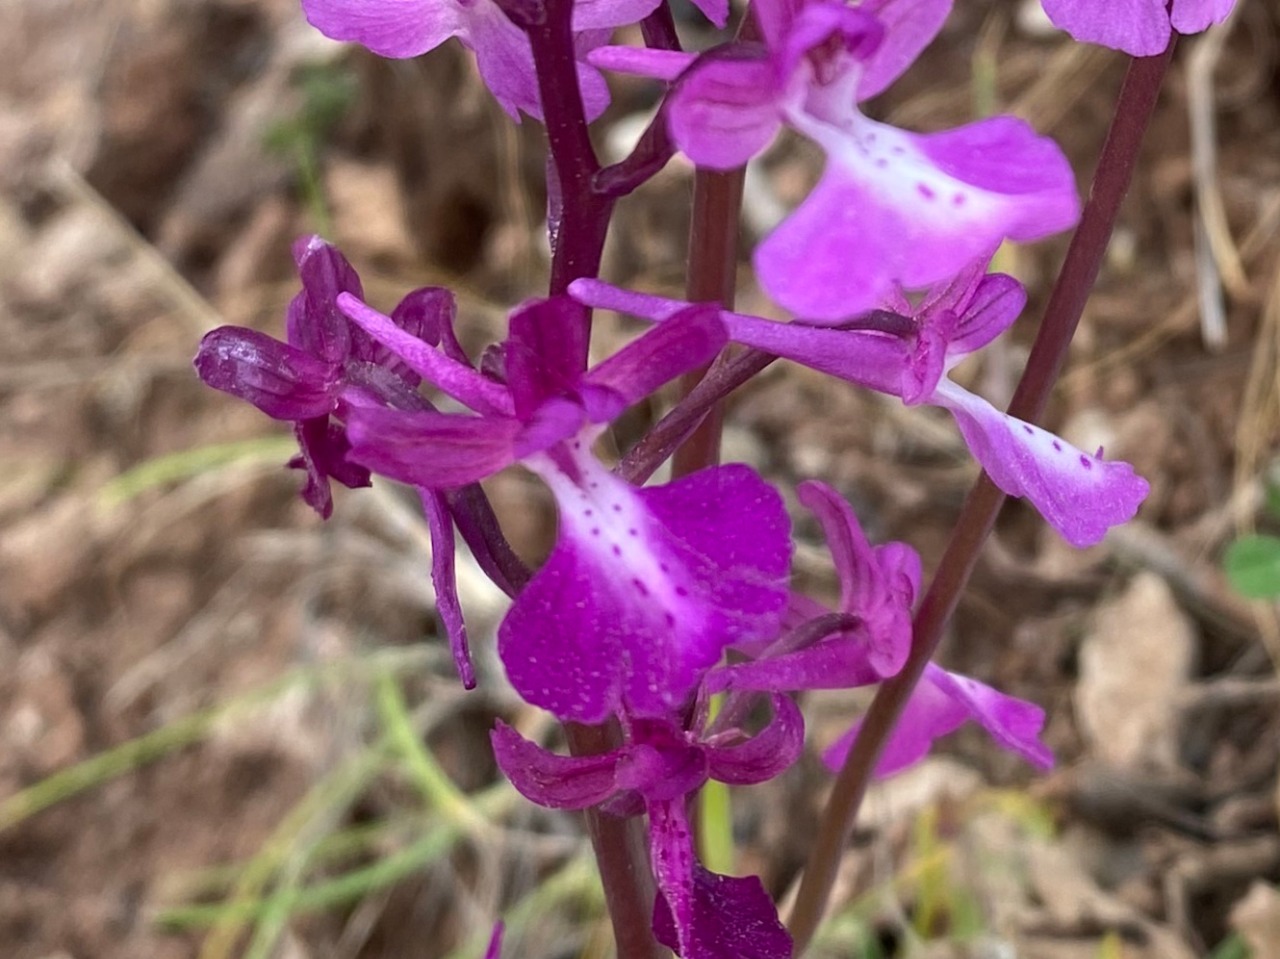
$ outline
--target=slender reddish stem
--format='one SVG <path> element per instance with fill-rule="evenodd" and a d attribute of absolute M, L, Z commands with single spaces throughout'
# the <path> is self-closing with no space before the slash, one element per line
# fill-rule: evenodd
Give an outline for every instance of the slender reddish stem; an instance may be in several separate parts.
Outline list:
<path fill-rule="evenodd" d="M 615 198 L 596 189 L 595 179 L 601 168 L 591 142 L 577 75 L 578 64 L 571 24 L 573 0 L 544 0 L 540 15 L 525 24 L 534 56 L 549 146 L 548 188 L 552 203 L 552 259 L 549 293 L 562 295 L 575 278 L 597 276 Z M 614 932 L 618 959 L 658 959 L 662 952 L 651 931 L 654 892 L 642 824 L 638 818 L 621 819 L 588 809 L 585 816 Z M 572 752 L 577 756 L 598 754 L 616 746 L 617 730 L 613 724 L 594 727 L 566 723 L 566 735 Z"/>
<path fill-rule="evenodd" d="M 715 302 L 731 310 L 734 302 L 736 279 L 736 258 L 745 167 L 727 173 L 698 169 L 695 175 L 688 258 L 687 299 L 692 302 Z M 674 455 L 672 477 L 679 477 L 718 463 L 723 426 L 723 406 L 718 400 L 708 407 L 699 424 L 686 438 Z M 711 368 L 710 364 L 684 375 L 681 380 L 681 393 L 687 396 L 701 383 Z"/>
<path fill-rule="evenodd" d="M 559 198 L 559 218 L 553 217 L 550 293 L 563 293 L 574 279 L 597 276 L 614 199 L 595 190 L 593 181 L 600 168 L 590 137 L 578 79 L 578 61 L 571 26 L 572 0 L 545 0 L 542 18 L 527 27 L 536 69 L 550 154 L 549 191 Z"/>
<path fill-rule="evenodd" d="M 798 957 L 810 943 L 825 910 L 845 842 L 885 744 L 940 641 L 945 626 L 954 611 L 1005 497 L 983 474 L 969 494 L 935 576 L 914 619 L 912 649 L 902 672 L 881 685 L 864 719 L 862 728 L 834 785 L 799 890 L 789 924 Z M 1023 419 L 1036 419 L 1042 412 L 1097 275 L 1123 199 L 1129 188 L 1143 136 L 1154 109 L 1175 46 L 1173 41 L 1163 55 L 1131 60 L 1079 227 L 1073 237 L 1025 369 L 1009 409 L 1011 414 Z"/>

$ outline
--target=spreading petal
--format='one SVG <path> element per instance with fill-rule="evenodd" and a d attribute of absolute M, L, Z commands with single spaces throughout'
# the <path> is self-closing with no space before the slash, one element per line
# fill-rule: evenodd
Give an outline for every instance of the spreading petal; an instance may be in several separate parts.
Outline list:
<path fill-rule="evenodd" d="M 351 327 L 336 305 L 337 296 L 345 292 L 360 298 L 363 294 L 360 280 L 353 267 L 341 252 L 317 235 L 299 238 L 293 245 L 293 254 L 303 289 L 290 301 L 286 316 L 287 339 L 290 344 L 327 361 L 338 363 L 346 360 L 351 352 Z"/>
<path fill-rule="evenodd" d="M 695 861 L 692 865 L 692 883 L 680 889 L 691 901 L 682 904 L 678 913 L 665 896 L 659 896 L 655 904 L 654 933 L 660 943 L 678 952 L 685 959 L 791 959 L 793 941 L 778 918 L 776 908 L 758 877 L 733 877 L 712 873 Z M 688 923 L 683 929 L 676 923 L 678 914 Z"/>
<path fill-rule="evenodd" d="M 720 668 L 711 674 L 711 687 L 714 691 L 727 690 L 783 691 L 856 688 L 878 682 L 885 677 L 871 664 L 870 646 L 863 633 L 850 630 L 819 641 L 799 650 Z"/>
<path fill-rule="evenodd" d="M 601 46 L 589 52 L 586 58 L 589 64 L 601 69 L 670 82 L 675 80 L 697 60 L 698 54 L 679 51 L 623 46 Z"/>
<path fill-rule="evenodd" d="M 801 503 L 814 513 L 822 526 L 841 586 L 840 611 L 860 617 L 870 641 L 870 663 L 883 676 L 892 676 L 900 670 L 909 652 L 912 632 L 910 608 L 920 581 L 921 569 L 918 554 L 902 544 L 895 544 L 895 549 L 878 552 L 872 549 L 850 505 L 830 485 L 808 480 L 798 486 L 797 493 Z"/>
<path fill-rule="evenodd" d="M 495 474 L 515 461 L 514 445 L 521 428 L 518 420 L 502 417 L 480 417 L 432 412 L 406 412 L 392 409 L 363 407 L 350 411 L 347 425 L 352 447 L 352 458 L 378 473 L 405 483 L 429 489 L 442 489 L 462 486 Z"/>
<path fill-rule="evenodd" d="M 952 732 L 971 719 L 980 723 L 1002 747 L 1018 753 L 1037 767 L 1048 768 L 1053 764 L 1052 754 L 1039 738 L 1044 722 L 1044 711 L 1038 706 L 1006 695 L 984 684 L 929 664 L 921 681 L 912 694 L 876 768 L 876 776 L 884 777 L 907 768 L 926 756 L 934 740 Z M 861 726 L 859 722 L 823 753 L 823 760 L 832 770 L 841 768 Z"/>
<path fill-rule="evenodd" d="M 399 326 L 390 318 L 380 313 L 350 294 L 343 294 L 338 297 L 338 305 L 351 321 L 402 360 L 412 370 L 442 391 L 482 414 L 512 415 L 513 405 L 509 392 L 499 384 L 487 379 L 468 365 L 458 361 Z"/>
<path fill-rule="evenodd" d="M 791 121 L 825 148 L 829 163 L 820 183 L 799 208 L 756 248 L 755 265 L 762 284 L 771 297 L 797 315 L 818 321 L 834 321 L 877 307 L 896 284 L 913 290 L 949 278 L 1005 238 L 1033 241 L 1071 226 L 1079 212 L 1074 176 L 1065 158 L 1051 140 L 1037 137 L 1024 122 L 1003 116 L 932 135 L 913 135 L 852 113 L 847 123 L 839 127 L 796 113 Z"/>
<path fill-rule="evenodd" d="M 464 14 L 462 5 L 446 0 L 401 0 L 394 2 L 374 0 L 303 0 L 303 9 L 307 20 L 321 32 L 333 39 L 357 43 L 382 56 L 393 58 L 414 57 L 432 49 L 460 31 Z"/>
<path fill-rule="evenodd" d="M 917 324 L 907 318 L 874 310 L 852 319 L 840 318 L 840 328 L 816 327 L 803 322 L 785 323 L 723 310 L 719 314 L 732 341 L 807 365 L 820 371 L 916 403 L 931 395 L 945 371 L 951 328 L 939 323 Z M 570 284 L 570 295 L 590 306 L 613 310 L 653 321 L 664 321 L 690 305 L 682 301 L 625 290 L 595 279 L 580 279 Z M 893 333 L 880 331 L 871 321 L 886 318 L 897 320 L 900 327 Z"/>
<path fill-rule="evenodd" d="M 503 348 L 506 377 L 514 402 L 515 415 L 525 419 L 552 397 L 575 397 L 587 365 L 589 329 L 587 311 L 579 304 L 564 296 L 529 302 L 511 314 L 509 322 L 509 336 Z"/>
<path fill-rule="evenodd" d="M 616 791 L 615 770 L 625 753 L 621 749 L 597 755 L 578 757 L 558 756 L 525 739 L 511 727 L 499 720 L 490 734 L 496 762 L 518 792 L 537 804 L 552 808 L 581 809 L 601 803 Z"/>
<path fill-rule="evenodd" d="M 637 23 L 643 19 L 657 7 L 662 0 L 576 0 L 573 6 L 573 28 L 575 32 L 624 26 Z"/>
<path fill-rule="evenodd" d="M 676 313 L 664 323 L 646 333 L 591 369 L 585 378 L 586 385 L 604 388 L 631 405 L 648 396 L 665 383 L 691 370 L 709 363 L 723 348 L 728 338 L 717 308 L 711 305 L 695 305 Z M 592 417 L 597 423 L 616 417 L 617 410 L 604 415 L 598 414 Z"/>
<path fill-rule="evenodd" d="M 952 0 L 872 0 L 863 4 L 862 9 L 874 14 L 884 25 L 884 37 L 876 49 L 864 62 L 862 75 L 858 84 L 858 100 L 866 100 L 882 92 L 910 66 L 929 43 L 934 39 L 951 12 Z"/>
<path fill-rule="evenodd" d="M 1008 495 L 1026 497 L 1070 544 L 1083 547 L 1098 543 L 1110 527 L 1131 520 L 1149 491 L 1149 484 L 1126 463 L 1102 459 L 1082 452 L 1049 432 L 997 411 L 985 400 L 944 379 L 928 402 L 947 408 L 953 413 L 969 448 L 995 484 Z"/>
<path fill-rule="evenodd" d="M 194 364 L 199 376 L 207 385 L 246 400 L 271 417 L 280 420 L 300 420 L 324 416 L 335 409 L 340 385 L 340 370 L 336 365 L 254 330 L 225 326 L 211 331 L 203 337 Z"/>
<path fill-rule="evenodd" d="M 1172 28 L 1183 34 L 1193 34 L 1206 30 L 1209 26 L 1225 21 L 1236 4 L 1236 0 L 1173 0 L 1171 14 Z"/>
<path fill-rule="evenodd" d="M 677 145 L 697 166 L 726 171 L 744 165 L 772 142 L 781 126 L 778 98 L 781 92 L 778 87 L 774 65 L 759 45 L 742 45 L 724 48 L 718 54 L 706 55 L 680 77 L 668 103 L 668 118 L 672 136 Z"/>
<path fill-rule="evenodd" d="M 986 274 L 975 284 L 970 295 L 953 309 L 959 320 L 948 340 L 946 348 L 948 367 L 988 344 L 1009 327 L 1022 311 L 1026 301 L 1026 290 L 1016 279 L 1003 274 Z"/>
<path fill-rule="evenodd" d="M 734 785 L 752 785 L 770 780 L 791 766 L 799 757 L 803 749 L 804 724 L 802 715 L 790 697 L 776 694 L 770 697 L 773 713 L 770 723 L 759 733 L 740 744 L 729 747 L 708 747 L 706 751 L 710 776 L 718 781 Z"/>
<path fill-rule="evenodd" d="M 471 364 L 457 339 L 453 326 L 456 316 L 456 303 L 453 294 L 444 287 L 426 287 L 414 290 L 405 296 L 392 312 L 390 318 L 394 325 L 430 346 L 437 347 L 448 357 L 464 365 Z M 388 349 L 370 337 L 361 328 L 360 335 L 368 339 L 373 346 L 367 355 L 359 357 L 389 368 L 410 385 L 416 386 L 420 381 L 418 375 Z"/>
<path fill-rule="evenodd" d="M 1043 0 L 1044 10 L 1054 25 L 1070 34 L 1074 39 L 1122 50 L 1134 56 L 1150 56 L 1163 52 L 1170 41 L 1170 20 L 1164 0 Z"/>

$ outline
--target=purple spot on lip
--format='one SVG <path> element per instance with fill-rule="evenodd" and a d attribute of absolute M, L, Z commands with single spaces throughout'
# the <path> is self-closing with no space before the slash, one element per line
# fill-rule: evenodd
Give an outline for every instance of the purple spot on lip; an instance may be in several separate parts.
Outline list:
<path fill-rule="evenodd" d="M 1027 435 L 1034 435 L 1034 428 L 1027 424 L 1023 424 L 1023 428 Z"/>
<path fill-rule="evenodd" d="M 632 584 L 639 593 L 643 596 L 648 596 L 649 592 L 644 583 L 639 579 L 633 579 Z"/>
<path fill-rule="evenodd" d="M 921 196 L 928 200 L 932 200 L 936 198 L 936 192 L 924 183 L 917 183 L 917 189 Z"/>
<path fill-rule="evenodd" d="M 612 547 L 612 551 L 614 555 L 619 557 L 623 554 L 619 546 L 615 544 Z"/>
<path fill-rule="evenodd" d="M 875 162 L 877 167 L 881 169 L 887 168 L 888 164 L 888 160 L 882 157 L 877 158 Z"/>
<path fill-rule="evenodd" d="M 665 619 L 668 627 L 674 627 L 676 623 L 675 616 L 670 612 L 665 613 Z"/>
<path fill-rule="evenodd" d="M 963 206 L 967 201 L 967 196 L 962 193 L 957 193 L 953 195 L 952 202 L 955 207 Z"/>
<path fill-rule="evenodd" d="M 1055 451 L 1061 452 L 1063 448 L 1061 442 L 1055 439 L 1052 443 L 1052 445 Z"/>
<path fill-rule="evenodd" d="M 675 591 L 678 596 L 685 597 L 689 596 L 687 588 L 681 586 L 677 586 Z"/>
<path fill-rule="evenodd" d="M 621 505 L 616 503 L 611 507 L 615 513 L 621 513 L 623 510 Z"/>
<path fill-rule="evenodd" d="M 1082 466 L 1086 469 L 1091 469 L 1093 464 L 1089 457 L 1083 454 L 1079 458 Z"/>
<path fill-rule="evenodd" d="M 585 510 L 583 515 L 588 518 L 594 516 L 594 511 L 590 509 Z"/>
<path fill-rule="evenodd" d="M 593 527 L 590 532 L 592 536 L 599 536 L 601 531 L 599 527 Z"/>
<path fill-rule="evenodd" d="M 633 528 L 629 528 L 627 532 L 630 536 L 634 537 L 638 535 L 637 529 Z"/>

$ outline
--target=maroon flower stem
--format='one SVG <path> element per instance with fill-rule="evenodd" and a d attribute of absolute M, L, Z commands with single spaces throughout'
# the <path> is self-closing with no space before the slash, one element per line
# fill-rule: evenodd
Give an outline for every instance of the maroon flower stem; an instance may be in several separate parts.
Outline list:
<path fill-rule="evenodd" d="M 573 0 L 545 0 L 533 16 L 517 21 L 527 32 L 532 48 L 549 146 L 548 187 L 552 259 L 549 294 L 563 294 L 574 279 L 597 276 L 615 198 L 597 190 L 594 181 L 601 168 L 591 141 L 577 74 L 578 65 L 571 25 Z M 658 959 L 661 953 L 651 928 L 654 894 L 643 828 L 638 818 L 620 819 L 590 809 L 584 814 L 614 932 L 618 959 Z M 617 745 L 617 723 L 589 726 L 565 723 L 570 751 L 577 756 L 600 754 Z"/>
<path fill-rule="evenodd" d="M 597 276 L 614 199 L 595 190 L 593 182 L 600 166 L 591 141 L 577 74 L 578 64 L 571 24 L 573 0 L 545 0 L 538 18 L 523 25 L 529 37 L 534 58 L 551 159 L 548 188 L 552 199 L 551 233 L 552 259 L 549 293 L 562 294 L 574 279 Z"/>
<path fill-rule="evenodd" d="M 1005 496 L 983 474 L 969 494 L 935 576 L 914 619 L 912 650 L 901 672 L 880 686 L 828 801 L 789 922 L 798 957 L 810 943 L 825 910 L 844 845 L 885 744 L 940 641 L 944 629 L 971 574 Z M 1078 229 L 1074 235 L 1009 412 L 1018 418 L 1034 420 L 1043 410 L 1097 276 L 1122 201 L 1130 185 L 1140 147 L 1177 39 L 1161 56 L 1131 60 Z"/>
<path fill-rule="evenodd" d="M 658 959 L 664 953 L 652 934 L 652 920 L 655 891 L 649 863 L 646 836 L 638 817 L 620 818 L 589 807 L 584 814 L 601 878 L 606 904 L 614 931 L 617 959 Z M 596 726 L 566 722 L 564 726 L 571 753 L 575 756 L 599 755 L 617 747 L 621 742 L 616 723 Z"/>

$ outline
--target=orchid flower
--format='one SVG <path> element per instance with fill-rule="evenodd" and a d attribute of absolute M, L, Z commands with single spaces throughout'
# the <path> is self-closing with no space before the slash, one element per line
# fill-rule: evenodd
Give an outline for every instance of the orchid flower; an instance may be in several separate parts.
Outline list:
<path fill-rule="evenodd" d="M 799 500 L 819 518 L 841 586 L 840 612 L 853 615 L 860 628 L 834 632 L 801 649 L 788 649 L 785 638 L 751 662 L 722 667 L 708 677 L 709 690 L 768 690 L 774 693 L 805 689 L 838 689 L 871 685 L 898 672 L 901 662 L 884 671 L 884 649 L 896 649 L 904 657 L 911 640 L 911 609 L 920 585 L 920 559 L 913 549 L 900 542 L 871 549 L 849 504 L 831 486 L 809 480 L 798 487 Z M 982 725 L 1000 745 L 1043 767 L 1052 766 L 1052 755 L 1039 739 L 1045 716 L 1040 707 L 1001 693 L 980 682 L 929 664 L 886 745 L 875 774 L 884 777 L 906 768 L 925 757 L 934 741 L 972 719 Z M 857 723 L 824 752 L 824 762 L 833 769 L 840 768 L 862 724 Z"/>
<path fill-rule="evenodd" d="M 1087 454 L 1049 432 L 996 410 L 986 401 L 949 380 L 945 374 L 966 356 L 988 343 L 1011 324 L 1025 304 L 1025 292 L 1013 278 L 1001 274 L 985 275 L 985 260 L 972 261 L 953 281 L 934 288 L 916 308 L 897 290 L 884 299 L 882 309 L 850 320 L 848 330 L 795 322 L 787 324 L 725 311 L 720 314 L 733 340 L 875 390 L 900 397 L 908 404 L 926 403 L 950 410 L 971 452 L 996 485 L 1008 495 L 1027 498 L 1068 542 L 1076 546 L 1096 545 L 1110 527 L 1131 520 L 1150 488 L 1127 464 Z M 618 310 L 650 320 L 661 320 L 687 305 L 678 301 L 625 291 L 594 280 L 576 280 L 571 293 L 590 305 Z"/>
<path fill-rule="evenodd" d="M 1171 4 L 1163 0 L 1043 0 L 1044 10 L 1053 23 L 1079 41 L 1094 43 L 1123 51 L 1135 56 L 1152 56 L 1162 53 L 1168 46 L 1173 31 L 1183 34 L 1195 34 L 1225 20 L 1235 6 L 1236 0 L 1174 0 Z"/>
<path fill-rule="evenodd" d="M 762 287 L 779 304 L 813 322 L 831 322 L 872 308 L 898 285 L 914 290 L 951 277 L 971 259 L 1005 239 L 1032 241 L 1071 227 L 1080 213 L 1074 175 L 1058 147 L 1017 118 L 998 117 L 936 134 L 913 134 L 867 118 L 857 107 L 901 74 L 935 35 L 951 9 L 951 0 L 877 0 L 852 7 L 836 0 L 760 0 L 754 6 L 764 41 L 727 46 L 701 55 L 603 46 L 588 57 L 597 66 L 675 82 L 666 107 L 674 141 L 696 164 L 723 170 L 740 166 L 766 147 L 784 124 L 813 140 L 827 153 L 826 171 L 808 198 L 757 247 L 753 261 Z"/>
<path fill-rule="evenodd" d="M 790 545 L 787 517 L 779 495 L 746 466 L 731 465 L 702 471 L 665 486 L 637 489 L 606 470 L 590 449 L 608 422 L 666 381 L 710 360 L 726 341 L 714 308 L 688 309 L 587 371 L 587 312 L 567 297 L 532 302 L 514 312 L 500 356 L 505 383 L 484 376 L 415 338 L 351 295 L 338 300 L 348 316 L 429 382 L 478 415 L 367 407 L 353 412 L 349 424 L 354 459 L 382 474 L 425 489 L 447 488 L 482 479 L 518 461 L 539 475 L 554 492 L 560 515 L 560 534 L 548 560 L 523 589 L 498 630 L 499 652 L 512 683 L 525 699 L 567 720 L 598 723 L 626 706 L 635 715 L 663 714 L 681 702 L 730 642 L 775 633 L 785 604 Z"/>
<path fill-rule="evenodd" d="M 203 338 L 194 364 L 201 379 L 208 385 L 245 399 L 273 418 L 293 422 L 302 453 L 288 464 L 308 472 L 302 498 L 326 519 L 332 514 L 331 478 L 353 488 L 370 486 L 370 470 L 352 459 L 349 435 L 342 424 L 356 407 L 390 406 L 403 410 L 425 410 L 431 407 L 417 392 L 420 376 L 338 311 L 339 295 L 361 296 L 360 278 L 342 254 L 316 235 L 298 240 L 293 251 L 304 287 L 288 305 L 285 343 L 251 329 L 227 326 L 213 330 Z M 470 518 L 453 511 L 442 493 L 423 489 L 421 496 L 432 542 L 432 576 L 438 608 L 464 687 L 476 685 L 455 579 L 453 521 Z M 442 288 L 422 288 L 409 293 L 387 319 L 394 328 L 438 349 L 455 364 L 467 361 L 453 331 L 455 306 L 452 294 Z"/>
<path fill-rule="evenodd" d="M 641 809 L 648 814 L 651 858 L 659 895 L 655 905 L 654 932 L 661 943 L 677 951 L 683 959 L 789 959 L 792 944 L 758 878 L 735 878 L 711 873 L 697 861 L 686 811 L 687 801 L 709 778 L 738 786 L 769 781 L 797 761 L 803 746 L 803 719 L 793 702 L 785 696 L 772 695 L 772 721 L 761 732 L 745 740 L 734 730 L 708 737 L 686 730 L 670 716 L 646 719 L 624 718 L 625 744 L 614 750 L 595 756 L 564 757 L 546 751 L 500 721 L 491 735 L 495 758 L 516 789 L 532 801 L 551 808 L 578 809 L 599 805 L 607 813 L 624 814 Z M 700 729 L 706 706 L 703 697 L 693 726 Z"/>
<path fill-rule="evenodd" d="M 219 327 L 203 337 L 194 365 L 205 384 L 244 399 L 275 419 L 293 422 L 302 453 L 288 465 L 308 472 L 303 497 L 324 519 L 332 513 L 331 478 L 353 488 L 370 486 L 369 470 L 351 460 L 347 433 L 333 418 L 344 420 L 352 406 L 385 404 L 414 409 L 424 404 L 415 392 L 420 378 L 341 314 L 335 302 L 340 294 L 362 295 L 359 277 L 344 256 L 316 235 L 300 239 L 292 250 L 304 288 L 288 304 L 285 343 L 258 331 L 230 326 Z M 432 344 L 443 343 L 445 349 L 460 352 L 452 330 L 453 296 L 441 288 L 422 288 L 407 295 L 391 314 L 391 324 Z"/>
<path fill-rule="evenodd" d="M 302 0 L 307 20 L 329 38 L 361 44 L 378 55 L 396 59 L 415 57 L 434 49 L 452 37 L 474 53 L 481 78 L 504 110 L 517 123 L 522 112 L 540 120 L 543 116 L 531 46 L 525 32 L 509 19 L 499 0 Z M 637 23 L 655 9 L 661 0 L 576 0 L 573 5 L 573 26 L 580 55 L 606 38 L 613 28 Z M 604 80 L 595 69 L 580 60 L 576 69 L 588 119 L 596 119 L 610 102 Z M 721 27 L 727 18 L 727 0 L 703 0 L 699 5 Z"/>
<path fill-rule="evenodd" d="M 768 645 L 745 650 L 753 659 L 715 669 L 707 679 L 709 691 L 740 690 L 772 691 L 814 688 L 848 688 L 868 685 L 896 674 L 905 662 L 911 644 L 911 605 L 920 588 L 921 566 L 918 554 L 904 543 L 895 542 L 872 547 L 848 503 L 828 485 L 809 480 L 797 486 L 798 500 L 816 516 L 828 543 L 841 588 L 837 611 L 849 625 L 846 629 L 819 603 L 797 592 L 790 597 L 788 620 L 793 629 Z M 820 628 L 816 635 L 811 631 L 814 623 Z"/>

